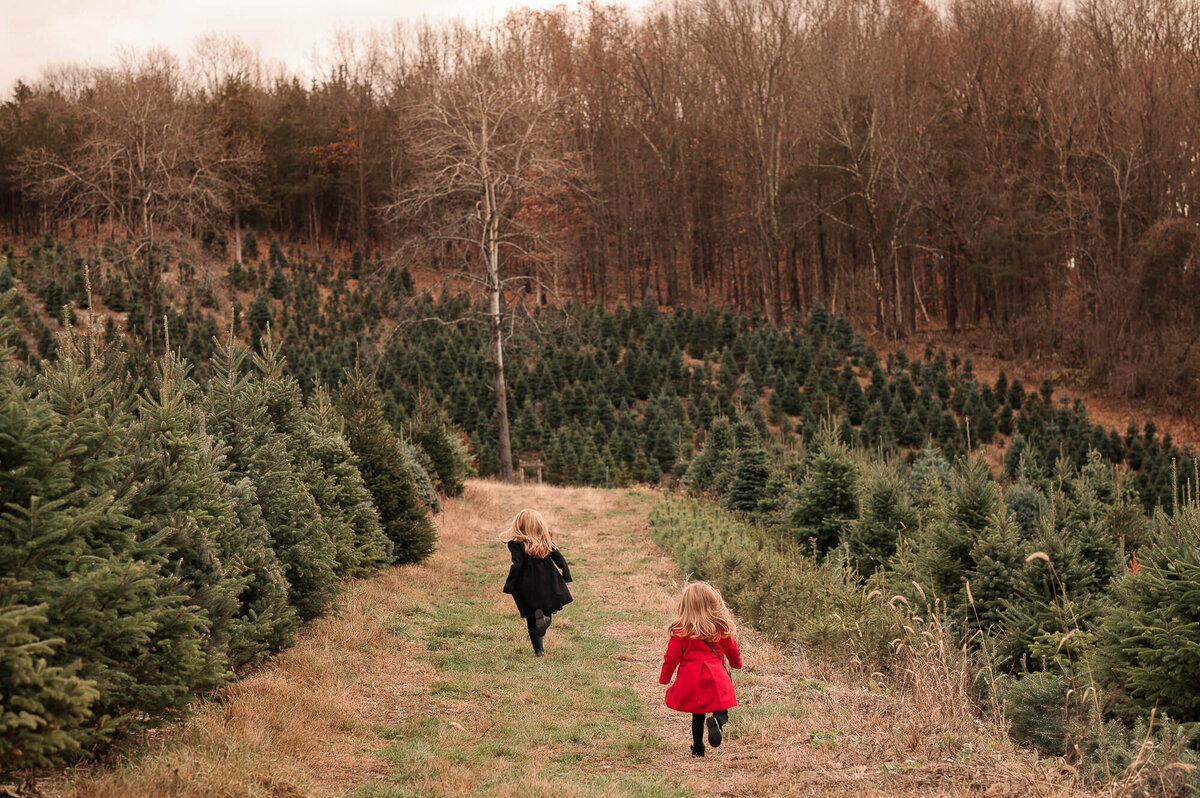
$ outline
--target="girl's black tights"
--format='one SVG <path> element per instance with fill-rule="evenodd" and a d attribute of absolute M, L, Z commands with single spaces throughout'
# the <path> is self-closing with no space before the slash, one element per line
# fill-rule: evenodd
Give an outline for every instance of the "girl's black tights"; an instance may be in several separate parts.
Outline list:
<path fill-rule="evenodd" d="M 703 738 L 706 715 L 703 713 L 692 713 L 692 727 L 693 749 L 700 750 L 704 749 Z M 723 727 L 728 722 L 728 710 L 722 710 L 712 713 L 718 724 Z"/>

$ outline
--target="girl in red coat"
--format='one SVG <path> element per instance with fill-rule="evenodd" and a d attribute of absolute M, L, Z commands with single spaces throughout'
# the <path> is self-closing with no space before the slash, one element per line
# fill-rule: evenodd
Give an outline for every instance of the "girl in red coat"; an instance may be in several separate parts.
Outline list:
<path fill-rule="evenodd" d="M 727 722 L 728 710 L 737 704 L 730 673 L 725 664 L 725 658 L 734 669 L 743 667 L 740 651 L 733 637 L 736 630 L 735 622 L 719 591 L 706 582 L 692 582 L 685 586 L 679 601 L 676 618 L 669 627 L 671 635 L 660 676 L 660 684 L 668 684 L 678 667 L 678 674 L 666 693 L 665 699 L 667 706 L 678 711 L 692 713 L 692 756 L 704 756 L 703 734 L 708 713 L 707 725 L 709 744 L 714 748 L 721 744 L 721 727 Z"/>
<path fill-rule="evenodd" d="M 552 615 L 573 600 L 565 583 L 573 581 L 566 560 L 552 541 L 546 521 L 536 510 L 524 509 L 516 516 L 509 531 L 507 545 L 513 561 L 502 592 L 512 594 L 521 617 L 525 619 L 535 656 L 544 656 L 543 639 L 552 619 Z"/>

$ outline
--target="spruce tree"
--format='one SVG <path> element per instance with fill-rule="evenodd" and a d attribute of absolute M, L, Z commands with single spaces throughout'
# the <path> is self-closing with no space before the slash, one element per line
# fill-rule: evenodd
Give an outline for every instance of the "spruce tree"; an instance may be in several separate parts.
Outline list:
<path fill-rule="evenodd" d="M 434 478 L 437 491 L 447 496 L 459 496 L 462 492 L 467 469 L 458 440 L 457 430 L 453 429 L 443 410 L 431 400 L 426 397 L 419 400 L 411 418 L 410 432 L 412 443 L 421 449 L 429 459 L 432 469 L 430 476 Z M 523 421 L 530 424 L 533 415 Z M 531 404 L 526 403 L 525 408 L 532 410 Z M 611 416 L 611 403 L 608 403 L 608 411 Z M 518 427 L 522 423 L 519 415 Z"/>
<path fill-rule="evenodd" d="M 847 419 L 853 426 L 858 426 L 863 423 L 868 407 L 864 393 L 857 379 L 852 376 L 843 395 L 843 402 Z"/>
<path fill-rule="evenodd" d="M 1012 515 L 1002 511 L 995 514 L 975 542 L 969 555 L 970 566 L 964 574 L 966 583 L 970 588 L 971 606 L 967 607 L 966 615 L 970 626 L 988 632 L 1001 622 L 1003 611 L 1016 592 L 1020 580 L 1025 557 L 1019 528 Z"/>
<path fill-rule="evenodd" d="M 346 421 L 346 438 L 359 461 L 359 466 L 366 485 L 374 499 L 385 533 L 393 545 L 393 557 L 396 562 L 418 562 L 432 554 L 437 539 L 433 525 L 428 516 L 429 508 L 421 499 L 416 477 L 399 438 L 383 417 L 377 387 L 361 371 L 348 372 L 339 395 L 340 409 Z"/>
<path fill-rule="evenodd" d="M 722 495 L 724 487 L 732 477 L 734 442 L 733 426 L 726 416 L 717 416 L 709 427 L 703 446 L 700 451 L 690 464 L 685 482 L 692 492 Z"/>
<path fill-rule="evenodd" d="M 1102 677 L 1122 696 L 1143 713 L 1155 709 L 1182 724 L 1200 722 L 1200 603 L 1200 507 L 1195 503 L 1183 506 L 1170 515 L 1160 509 L 1153 518 L 1153 542 L 1139 550 L 1136 569 L 1131 568 L 1116 582 L 1113 606 L 1104 613 L 1096 644 Z"/>
<path fill-rule="evenodd" d="M 131 501 L 131 514 L 158 533 L 171 551 L 167 556 L 171 571 L 181 578 L 193 603 L 206 610 L 211 628 L 205 642 L 212 657 L 227 657 L 231 668 L 238 670 L 288 643 L 298 622 L 287 600 L 287 582 L 256 508 L 249 519 L 241 516 L 235 488 L 226 480 L 225 445 L 205 434 L 203 413 L 187 396 L 198 394 L 198 387 L 188 378 L 185 365 L 169 353 L 157 363 L 156 387 L 145 392 L 139 400 L 143 476 Z"/>
<path fill-rule="evenodd" d="M 846 536 L 849 551 L 859 573 L 865 575 L 884 567 L 895 552 L 900 536 L 916 534 L 918 518 L 910 498 L 907 479 L 896 467 L 888 463 L 876 462 L 865 470 L 861 490 L 861 517 L 849 526 Z"/>
<path fill-rule="evenodd" d="M 725 499 L 727 509 L 753 514 L 758 511 L 760 503 L 766 496 L 767 485 L 771 472 L 765 451 L 756 440 L 738 451 L 733 473 Z"/>
<path fill-rule="evenodd" d="M 348 576 L 367 576 L 393 560 L 391 541 L 386 536 L 371 494 L 359 467 L 359 461 L 345 437 L 345 420 L 334 404 L 328 392 L 322 388 L 314 392 L 305 405 L 302 419 L 312 434 L 308 441 L 308 453 L 321 468 L 320 477 L 311 483 L 314 498 L 327 518 L 333 518 L 350 533 L 344 538 L 350 542 L 354 552 L 345 558 Z"/>
<path fill-rule="evenodd" d="M 61 443 L 40 456 L 21 444 L 10 450 L 9 478 L 0 527 L 0 574 L 29 583 L 15 603 L 45 606 L 46 624 L 29 629 L 42 640 L 61 636 L 66 644 L 47 660 L 52 667 L 80 663 L 78 675 L 94 682 L 97 690 L 95 739 L 101 739 L 118 727 L 185 708 L 196 693 L 220 684 L 227 675 L 226 661 L 204 645 L 210 625 L 205 611 L 192 603 L 184 582 L 166 569 L 168 532 L 150 528 L 130 515 L 131 494 L 146 471 L 135 442 L 139 432 L 131 412 L 132 391 L 120 353 L 82 353 L 69 348 L 64 357 L 38 379 L 38 397 L 6 396 L 8 407 L 55 426 Z M 35 426 L 14 431 L 23 436 L 36 430 Z"/>
<path fill-rule="evenodd" d="M 77 666 L 59 667 L 46 664 L 66 642 L 61 637 L 41 638 L 31 630 L 35 627 L 44 627 L 47 621 L 43 606 L 0 605 L 0 773 L 48 767 L 79 753 L 88 736 L 86 725 L 92 717 L 91 707 L 99 695 L 93 683 L 76 675 Z M 10 600 L 10 596 L 28 585 L 5 579 L 0 582 L 0 601 Z"/>
<path fill-rule="evenodd" d="M 302 473 L 286 435 L 277 429 L 271 418 L 270 398 L 261 383 L 248 375 L 245 366 L 249 350 L 232 337 L 217 351 L 203 401 L 208 430 L 222 437 L 229 447 L 230 479 L 249 479 L 275 550 L 289 582 L 289 602 L 302 620 L 323 614 L 331 606 L 337 590 L 336 560 L 338 551 Z"/>
<path fill-rule="evenodd" d="M 838 545 L 849 527 L 858 517 L 859 471 L 848 450 L 830 427 L 826 426 L 821 432 L 817 443 L 816 452 L 809 465 L 807 477 L 800 484 L 794 509 L 789 519 L 789 533 L 795 541 L 803 545 L 812 540 L 818 552 L 825 553 Z"/>

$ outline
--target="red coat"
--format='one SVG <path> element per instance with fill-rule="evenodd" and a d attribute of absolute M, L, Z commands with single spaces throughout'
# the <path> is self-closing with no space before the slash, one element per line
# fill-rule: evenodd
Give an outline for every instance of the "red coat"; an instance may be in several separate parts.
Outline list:
<path fill-rule="evenodd" d="M 678 666 L 678 675 L 666 692 L 665 701 L 667 706 L 678 711 L 699 714 L 727 709 L 737 705 L 732 681 L 722 662 L 723 658 L 700 639 L 673 635 L 668 646 L 660 676 L 660 684 L 668 684 Z M 730 636 L 712 644 L 717 652 L 721 652 L 733 668 L 742 668 L 741 654 L 736 641 Z"/>

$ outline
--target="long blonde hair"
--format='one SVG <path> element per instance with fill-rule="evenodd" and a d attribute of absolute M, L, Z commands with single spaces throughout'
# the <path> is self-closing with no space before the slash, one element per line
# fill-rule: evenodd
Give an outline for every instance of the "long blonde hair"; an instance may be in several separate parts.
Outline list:
<path fill-rule="evenodd" d="M 725 637 L 732 637 L 736 630 L 736 623 L 720 592 L 707 582 L 697 581 L 686 584 L 677 603 L 676 617 L 669 627 L 671 634 L 714 642 Z"/>
<path fill-rule="evenodd" d="M 538 511 L 531 509 L 524 509 L 518 513 L 513 521 L 509 532 L 508 539 L 522 543 L 527 555 L 536 558 L 543 558 L 549 555 L 554 546 L 546 521 Z"/>

